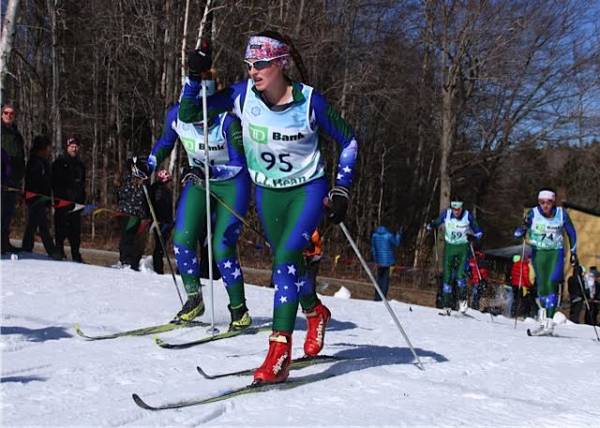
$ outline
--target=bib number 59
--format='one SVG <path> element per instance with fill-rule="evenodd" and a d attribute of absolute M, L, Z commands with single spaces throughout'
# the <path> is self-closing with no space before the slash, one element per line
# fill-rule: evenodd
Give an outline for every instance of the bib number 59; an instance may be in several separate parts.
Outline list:
<path fill-rule="evenodd" d="M 277 170 L 278 169 L 283 172 L 290 172 L 293 168 L 292 164 L 285 159 L 291 156 L 290 154 L 286 153 L 282 153 L 277 156 L 270 152 L 261 152 L 261 159 L 267 163 L 266 169 L 269 170 L 277 166 Z"/>

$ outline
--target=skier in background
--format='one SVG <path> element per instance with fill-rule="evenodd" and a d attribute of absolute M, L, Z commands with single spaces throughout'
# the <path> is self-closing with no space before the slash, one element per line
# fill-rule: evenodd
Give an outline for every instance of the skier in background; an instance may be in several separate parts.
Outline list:
<path fill-rule="evenodd" d="M 528 234 L 529 243 L 532 247 L 532 258 L 536 281 L 537 293 L 541 307 L 538 313 L 539 327 L 529 333 L 533 335 L 552 335 L 555 326 L 552 319 L 557 309 L 558 301 L 558 287 L 563 280 L 564 262 L 565 252 L 563 242 L 563 232 L 567 233 L 571 252 L 570 261 L 574 267 L 578 265 L 576 249 L 576 232 L 568 213 L 561 207 L 557 207 L 555 193 L 552 189 L 544 188 L 538 193 L 538 205 L 528 210 L 522 225 L 515 230 L 514 237 L 519 239 Z"/>
<path fill-rule="evenodd" d="M 446 315 L 450 315 L 451 311 L 452 291 L 452 279 L 454 275 L 458 289 L 459 311 L 464 314 L 468 309 L 465 266 L 469 247 L 469 240 L 475 239 L 480 240 L 483 234 L 474 217 L 468 210 L 463 209 L 463 201 L 456 197 L 451 200 L 450 207 L 442 212 L 438 218 L 427 225 L 428 232 L 444 224 L 445 231 L 445 240 L 443 262 L 442 304 Z"/>

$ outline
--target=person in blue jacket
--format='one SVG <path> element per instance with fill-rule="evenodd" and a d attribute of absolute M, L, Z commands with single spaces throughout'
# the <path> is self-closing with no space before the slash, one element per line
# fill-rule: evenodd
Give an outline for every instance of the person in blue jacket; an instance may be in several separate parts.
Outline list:
<path fill-rule="evenodd" d="M 390 266 L 396 263 L 395 254 L 395 250 L 400 244 L 402 240 L 401 231 L 394 234 L 384 226 L 380 226 L 372 233 L 371 244 L 372 257 L 377 266 L 377 282 L 384 296 L 386 296 L 389 288 L 390 270 Z M 380 302 L 381 298 L 376 291 L 373 299 Z"/>

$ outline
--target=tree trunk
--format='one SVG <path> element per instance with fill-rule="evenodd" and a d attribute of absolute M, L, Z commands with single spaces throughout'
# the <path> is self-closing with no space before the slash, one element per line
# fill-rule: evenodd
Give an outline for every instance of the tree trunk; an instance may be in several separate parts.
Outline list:
<path fill-rule="evenodd" d="M 4 101 L 4 87 L 5 77 L 8 71 L 8 65 L 14 37 L 17 17 L 17 11 L 19 0 L 9 0 L 6 8 L 6 12 L 3 24 L 2 33 L 0 43 L 0 100 Z"/>
<path fill-rule="evenodd" d="M 58 47 L 57 24 L 57 0 L 47 0 L 47 7 L 50 18 L 51 34 L 51 49 L 50 51 L 52 70 L 51 105 L 50 103 L 51 126 L 52 139 L 54 146 L 54 150 L 56 157 L 62 152 L 62 136 L 61 117 L 59 101 L 60 85 L 60 74 L 57 51 Z"/>

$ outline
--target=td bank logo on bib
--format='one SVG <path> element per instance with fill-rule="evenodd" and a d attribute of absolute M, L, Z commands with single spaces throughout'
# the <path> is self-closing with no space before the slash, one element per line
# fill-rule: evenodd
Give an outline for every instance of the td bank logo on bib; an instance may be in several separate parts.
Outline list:
<path fill-rule="evenodd" d="M 249 127 L 249 132 L 250 136 L 255 143 L 262 144 L 267 144 L 269 139 L 269 131 L 268 127 L 259 126 L 250 124 Z M 298 141 L 302 140 L 306 136 L 299 132 L 292 134 L 285 134 L 277 131 L 273 131 L 271 136 L 271 140 L 276 141 Z"/>
<path fill-rule="evenodd" d="M 250 136 L 255 143 L 262 144 L 268 144 L 268 127 L 266 127 L 250 124 L 249 127 L 249 132 Z"/>

